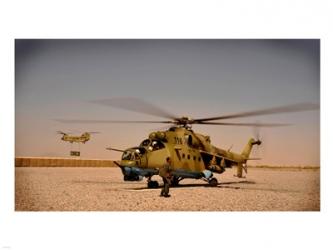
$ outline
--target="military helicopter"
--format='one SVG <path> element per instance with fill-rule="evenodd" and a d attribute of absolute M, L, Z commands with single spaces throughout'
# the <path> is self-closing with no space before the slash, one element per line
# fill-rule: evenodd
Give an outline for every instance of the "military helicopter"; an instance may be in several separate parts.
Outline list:
<path fill-rule="evenodd" d="M 186 178 L 202 179 L 207 182 L 212 186 L 218 185 L 218 181 L 213 174 L 222 174 L 226 169 L 237 165 L 237 177 L 242 177 L 243 171 L 247 172 L 247 160 L 258 160 L 255 158 L 250 158 L 251 151 L 254 145 L 258 146 L 262 143 L 260 139 L 250 138 L 246 144 L 242 152 L 237 153 L 219 148 L 211 144 L 210 136 L 197 133 L 192 130 L 192 125 L 212 125 L 235 126 L 268 127 L 273 127 L 286 126 L 291 124 L 269 123 L 246 123 L 224 122 L 214 122 L 217 120 L 224 120 L 234 118 L 257 116 L 272 114 L 288 113 L 315 110 L 319 108 L 319 105 L 310 103 L 302 103 L 271 108 L 213 117 L 197 119 L 186 117 L 177 117 L 159 108 L 139 99 L 131 98 L 114 98 L 94 101 L 94 103 L 110 106 L 147 114 L 169 119 L 161 121 L 125 121 L 103 120 L 57 120 L 68 123 L 160 123 L 172 125 L 166 130 L 153 132 L 137 146 L 129 148 L 124 150 L 110 147 L 106 149 L 117 151 L 123 153 L 120 162 L 115 162 L 121 169 L 125 181 L 139 181 L 146 177 L 149 189 L 158 187 L 158 182 L 153 180 L 152 177 L 158 174 L 159 170 L 165 163 L 167 157 L 171 157 L 172 165 L 173 169 L 172 174 L 172 185 L 178 185 L 180 181 Z"/>
<path fill-rule="evenodd" d="M 76 143 L 83 143 L 83 144 L 90 140 L 90 135 L 93 134 L 100 133 L 98 132 L 85 132 L 81 134 L 83 135 L 78 135 L 74 136 L 72 135 L 68 135 L 71 133 L 66 133 L 61 131 L 57 131 L 58 134 L 62 134 L 61 140 L 66 141 L 71 143 L 75 142 Z"/>

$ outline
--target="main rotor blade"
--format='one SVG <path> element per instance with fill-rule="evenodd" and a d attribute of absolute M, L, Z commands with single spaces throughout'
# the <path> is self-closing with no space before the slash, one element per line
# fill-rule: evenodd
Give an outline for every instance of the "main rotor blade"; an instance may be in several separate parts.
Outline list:
<path fill-rule="evenodd" d="M 93 103 L 109 106 L 112 106 L 118 108 L 136 112 L 139 113 L 143 113 L 159 117 L 167 118 L 172 120 L 176 118 L 176 116 L 166 111 L 147 102 L 136 98 L 127 97 L 129 98 L 118 98 L 106 99 L 90 101 Z"/>
<path fill-rule="evenodd" d="M 88 124 L 99 123 L 175 123 L 172 121 L 125 121 L 107 120 L 89 120 L 71 119 L 56 119 L 54 120 L 63 123 L 84 123 Z"/>
<path fill-rule="evenodd" d="M 195 119 L 194 121 L 199 123 L 201 122 L 215 120 L 227 119 L 236 118 L 265 115 L 272 114 L 288 113 L 315 110 L 319 109 L 319 105 L 318 104 L 308 103 L 298 103 L 300 104 L 289 105 L 271 108 L 245 112 L 228 115 L 199 119 Z"/>
<path fill-rule="evenodd" d="M 212 125 L 217 125 L 234 126 L 243 126 L 260 127 L 275 127 L 288 126 L 292 124 L 273 123 L 237 123 L 219 122 L 199 122 L 197 123 L 193 123 L 195 124 Z"/>

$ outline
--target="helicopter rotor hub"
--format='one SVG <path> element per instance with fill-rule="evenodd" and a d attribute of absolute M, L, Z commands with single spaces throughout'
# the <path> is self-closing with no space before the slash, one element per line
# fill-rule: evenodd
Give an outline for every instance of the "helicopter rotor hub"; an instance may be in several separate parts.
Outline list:
<path fill-rule="evenodd" d="M 175 120 L 175 124 L 176 124 L 183 127 L 191 127 L 191 123 L 192 125 L 195 121 L 192 119 L 188 117 L 184 117 L 186 116 L 180 118 L 176 118 Z"/>

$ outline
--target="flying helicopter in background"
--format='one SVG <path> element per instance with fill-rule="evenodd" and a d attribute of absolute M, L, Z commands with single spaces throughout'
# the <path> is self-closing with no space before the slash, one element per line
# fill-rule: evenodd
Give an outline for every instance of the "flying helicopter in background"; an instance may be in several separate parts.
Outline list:
<path fill-rule="evenodd" d="M 218 181 L 213 174 L 222 174 L 228 167 L 237 166 L 237 177 L 243 177 L 243 171 L 247 172 L 247 161 L 259 159 L 250 157 L 253 146 L 259 146 L 263 142 L 258 138 L 250 138 L 240 153 L 234 152 L 217 147 L 211 144 L 210 136 L 197 133 L 192 129 L 192 125 L 246 126 L 255 127 L 278 127 L 290 125 L 291 124 L 273 123 L 252 123 L 220 122 L 220 120 L 266 115 L 307 111 L 315 110 L 319 109 L 319 105 L 310 103 L 302 103 L 252 111 L 243 112 L 227 115 L 196 119 L 184 116 L 178 117 L 164 110 L 142 100 L 133 98 L 114 98 L 94 101 L 94 103 L 110 106 L 136 112 L 143 113 L 168 119 L 157 121 L 126 121 L 104 120 L 70 120 L 58 119 L 58 121 L 68 123 L 159 123 L 171 125 L 167 130 L 153 132 L 137 146 L 128 148 L 124 150 L 110 147 L 106 149 L 123 152 L 120 162 L 115 162 L 121 169 L 125 181 L 139 181 L 146 177 L 149 189 L 158 187 L 158 182 L 151 179 L 154 175 L 158 175 L 159 169 L 165 164 L 167 156 L 171 158 L 173 171 L 172 172 L 172 185 L 178 185 L 181 180 L 188 178 L 201 179 L 207 182 L 212 186 L 218 185 Z"/>
<path fill-rule="evenodd" d="M 66 133 L 61 131 L 57 131 L 58 134 L 62 134 L 61 140 L 66 141 L 71 143 L 75 142 L 76 143 L 83 143 L 83 144 L 90 140 L 91 136 L 91 134 L 96 134 L 100 132 L 85 132 L 80 135 L 69 135 L 72 133 Z"/>

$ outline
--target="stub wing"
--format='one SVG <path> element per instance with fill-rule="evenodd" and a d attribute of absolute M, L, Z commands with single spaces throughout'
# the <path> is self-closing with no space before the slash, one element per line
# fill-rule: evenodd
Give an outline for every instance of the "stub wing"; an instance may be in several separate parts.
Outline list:
<path fill-rule="evenodd" d="M 206 165 L 215 164 L 228 168 L 230 168 L 234 165 L 236 165 L 239 163 L 235 159 L 229 158 L 225 156 L 218 154 L 216 154 L 209 152 L 201 150 L 200 151 L 202 158 Z"/>

